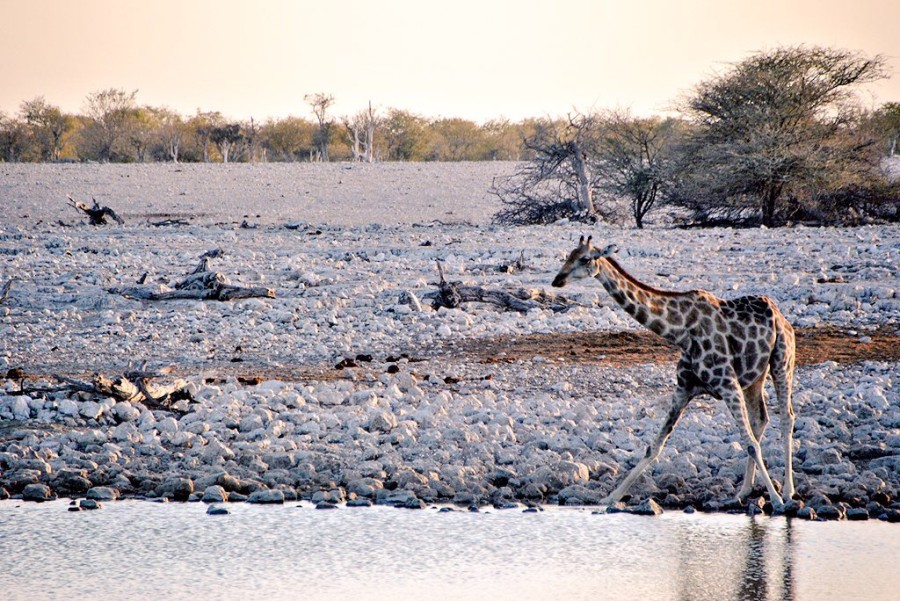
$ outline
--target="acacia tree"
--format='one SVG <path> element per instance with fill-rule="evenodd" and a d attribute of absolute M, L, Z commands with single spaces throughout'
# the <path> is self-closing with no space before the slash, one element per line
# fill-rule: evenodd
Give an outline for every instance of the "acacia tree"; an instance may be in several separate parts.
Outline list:
<path fill-rule="evenodd" d="M 313 151 L 313 141 L 316 129 L 315 124 L 299 117 L 289 117 L 279 120 L 270 120 L 261 128 L 260 135 L 262 139 L 262 145 L 274 160 L 286 161 L 312 160 Z"/>
<path fill-rule="evenodd" d="M 210 139 L 217 147 L 224 163 L 228 163 L 232 152 L 244 138 L 240 123 L 226 123 L 212 128 L 210 135 Z"/>
<path fill-rule="evenodd" d="M 25 123 L 19 120 L 0 112 L 0 161 L 18 162 L 22 160 L 25 152 L 27 140 L 27 127 Z"/>
<path fill-rule="evenodd" d="M 382 133 L 380 137 L 384 142 L 386 149 L 385 155 L 388 160 L 410 161 L 423 159 L 427 152 L 429 134 L 427 130 L 427 119 L 407 111 L 392 108 L 387 111 L 387 116 L 383 119 L 380 129 Z"/>
<path fill-rule="evenodd" d="M 544 120 L 537 123 L 535 134 L 524 141 L 524 146 L 535 157 L 524 164 L 511 176 L 495 180 L 491 190 L 505 206 L 493 218 L 500 223 L 521 224 L 550 223 L 562 218 L 593 220 L 602 217 L 595 202 L 594 196 L 599 184 L 594 167 L 599 137 L 598 119 L 593 115 L 574 114 L 569 116 L 567 122 Z"/>
<path fill-rule="evenodd" d="M 32 100 L 23 102 L 20 108 L 20 114 L 31 130 L 32 136 L 37 144 L 41 160 L 58 161 L 61 156 L 65 137 L 74 127 L 73 119 L 65 114 L 57 107 L 47 103 L 43 97 L 37 97 Z"/>
<path fill-rule="evenodd" d="M 129 120 L 135 108 L 135 98 L 138 90 L 127 92 L 121 89 L 111 88 L 89 94 L 86 100 L 85 112 L 88 119 L 88 124 L 84 131 L 84 141 L 88 155 L 94 155 L 98 160 L 106 162 L 112 160 L 126 134 Z"/>
<path fill-rule="evenodd" d="M 334 104 L 334 96 L 322 93 L 305 95 L 304 98 L 310 105 L 318 123 L 318 130 L 315 137 L 314 142 L 318 152 L 318 160 L 326 162 L 329 160 L 329 147 L 331 134 L 334 127 L 334 123 L 328 115 L 328 109 Z"/>
<path fill-rule="evenodd" d="M 671 162 L 673 150 L 679 134 L 679 122 L 673 119 L 631 117 L 627 112 L 613 111 L 605 114 L 600 118 L 602 134 L 597 145 L 596 170 L 598 174 L 601 189 L 610 194 L 627 198 L 636 227 L 642 229 L 645 217 L 657 204 L 671 186 Z"/>
<path fill-rule="evenodd" d="M 186 127 L 184 121 L 180 115 L 176 112 L 166 108 L 157 109 L 157 113 L 159 121 L 158 138 L 165 157 L 178 164 L 184 137 L 186 133 Z"/>
<path fill-rule="evenodd" d="M 707 218 L 716 213 L 731 220 L 749 217 L 769 226 L 793 217 L 802 209 L 804 195 L 810 203 L 817 184 L 841 183 L 844 179 L 842 174 L 869 170 L 871 161 L 864 151 L 872 141 L 855 139 L 860 113 L 854 107 L 854 87 L 886 77 L 885 60 L 879 56 L 868 58 L 850 51 L 798 46 L 754 54 L 722 75 L 701 83 L 687 102 L 684 110 L 694 126 L 694 134 L 684 148 L 679 185 L 672 197 L 674 202 L 692 209 L 696 217 Z"/>
<path fill-rule="evenodd" d="M 203 162 L 211 162 L 210 147 L 213 144 L 212 139 L 213 131 L 225 123 L 224 117 L 217 111 L 211 111 L 203 112 L 198 110 L 196 114 L 188 121 L 187 126 L 189 130 L 193 135 L 193 140 Z"/>

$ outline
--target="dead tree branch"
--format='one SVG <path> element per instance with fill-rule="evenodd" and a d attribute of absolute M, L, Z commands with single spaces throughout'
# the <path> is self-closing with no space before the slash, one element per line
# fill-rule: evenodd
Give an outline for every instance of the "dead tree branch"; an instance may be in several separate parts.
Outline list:
<path fill-rule="evenodd" d="M 125 222 L 109 207 L 102 207 L 97 203 L 96 199 L 92 199 L 94 204 L 91 206 L 75 200 L 71 195 L 67 195 L 68 204 L 77 210 L 82 212 L 88 216 L 90 225 L 107 225 L 107 217 L 121 225 Z"/>
<path fill-rule="evenodd" d="M 217 249 L 203 254 L 197 267 L 182 280 L 174 284 L 171 289 L 162 289 L 152 286 L 120 286 L 109 288 L 108 292 L 139 300 L 159 301 L 185 299 L 192 300 L 207 300 L 228 301 L 256 297 L 275 298 L 275 290 L 264 287 L 246 287 L 231 285 L 224 274 L 210 270 L 209 260 L 210 256 L 221 256 L 221 251 Z"/>
<path fill-rule="evenodd" d="M 489 304 L 508 310 L 518 311 L 523 313 L 536 308 L 549 309 L 556 312 L 568 310 L 577 304 L 570 299 L 539 289 L 532 289 L 520 288 L 513 290 L 488 289 L 478 286 L 464 285 L 460 282 L 448 282 L 445 278 L 442 265 L 437 263 L 440 279 L 437 291 L 432 291 L 423 295 L 422 299 L 430 302 L 432 308 L 456 308 L 465 302 L 477 302 Z"/>
<path fill-rule="evenodd" d="M 89 381 L 61 375 L 51 376 L 61 384 L 57 386 L 24 386 L 21 381 L 19 391 L 6 391 L 9 396 L 28 395 L 32 397 L 39 397 L 66 392 L 70 396 L 78 394 L 104 398 L 112 398 L 119 402 L 139 402 L 151 409 L 175 410 L 171 405 L 174 401 L 191 398 L 186 389 L 187 383 L 179 378 L 170 384 L 160 385 L 151 384 L 150 379 L 166 376 L 172 373 L 172 368 L 164 368 L 154 371 L 148 371 L 144 365 L 140 370 L 127 371 L 122 377 L 112 379 L 100 373 L 95 373 Z"/>

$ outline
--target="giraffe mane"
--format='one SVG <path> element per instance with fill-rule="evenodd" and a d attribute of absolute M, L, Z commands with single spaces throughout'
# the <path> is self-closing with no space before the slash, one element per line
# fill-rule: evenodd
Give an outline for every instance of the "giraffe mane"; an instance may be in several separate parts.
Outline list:
<path fill-rule="evenodd" d="M 605 260 L 626 279 L 640 289 L 655 295 L 670 297 L 676 297 L 685 295 L 685 292 L 662 290 L 651 286 L 642 282 L 625 270 L 616 260 L 611 257 L 605 257 Z"/>

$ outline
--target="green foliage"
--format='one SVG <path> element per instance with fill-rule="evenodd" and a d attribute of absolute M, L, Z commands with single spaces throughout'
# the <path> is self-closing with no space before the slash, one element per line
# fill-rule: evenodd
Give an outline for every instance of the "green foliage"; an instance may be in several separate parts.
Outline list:
<path fill-rule="evenodd" d="M 693 134 L 681 150 L 681 171 L 671 200 L 691 210 L 695 218 L 756 221 L 770 226 L 801 217 L 842 185 L 858 182 L 861 174 L 877 180 L 878 163 L 871 139 L 862 135 L 863 112 L 854 103 L 853 87 L 885 77 L 884 61 L 881 57 L 869 58 L 847 51 L 799 46 L 756 54 L 721 75 L 700 84 L 684 109 L 693 126 Z"/>
<path fill-rule="evenodd" d="M 888 155 L 892 157 L 897 154 L 900 143 L 900 102 L 889 102 L 882 105 L 875 113 L 873 117 L 876 130 L 875 136 L 884 141 L 884 146 Z"/>
<path fill-rule="evenodd" d="M 127 130 L 131 121 L 135 118 L 136 105 L 135 101 L 137 90 L 129 92 L 119 89 L 110 88 L 89 94 L 86 100 L 85 111 L 87 119 L 85 128 L 81 131 L 80 154 L 84 158 L 106 162 L 115 160 L 126 161 L 133 157 L 124 146 L 127 144 Z"/>

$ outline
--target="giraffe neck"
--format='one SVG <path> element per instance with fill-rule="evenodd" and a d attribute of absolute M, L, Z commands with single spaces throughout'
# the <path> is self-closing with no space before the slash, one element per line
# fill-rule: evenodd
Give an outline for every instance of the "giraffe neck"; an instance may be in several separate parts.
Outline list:
<path fill-rule="evenodd" d="M 682 293 L 658 290 L 642 283 L 626 271 L 613 258 L 599 259 L 600 270 L 596 277 L 615 301 L 640 324 L 672 342 L 676 342 L 680 339 L 684 322 L 676 317 L 675 305 Z"/>

